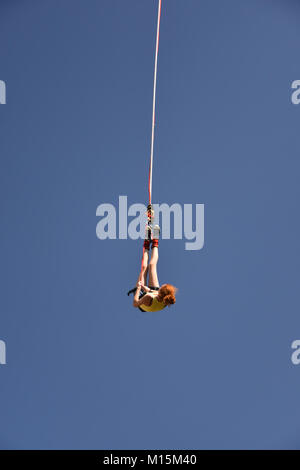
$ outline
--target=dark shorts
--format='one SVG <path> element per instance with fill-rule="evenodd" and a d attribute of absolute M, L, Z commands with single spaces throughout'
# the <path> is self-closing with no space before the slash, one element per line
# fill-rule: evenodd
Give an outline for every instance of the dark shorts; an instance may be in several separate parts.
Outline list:
<path fill-rule="evenodd" d="M 141 299 L 145 294 L 146 296 L 146 292 L 143 290 L 142 289 L 139 295 L 139 299 Z M 149 288 L 153 291 L 158 291 L 160 287 L 155 287 L 149 286 Z M 140 311 L 145 312 L 145 310 L 144 310 L 140 307 L 138 307 Z"/>

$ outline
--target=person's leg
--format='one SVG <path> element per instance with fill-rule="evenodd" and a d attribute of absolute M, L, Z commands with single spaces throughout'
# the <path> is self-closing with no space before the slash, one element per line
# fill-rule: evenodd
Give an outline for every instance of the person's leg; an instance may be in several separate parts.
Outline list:
<path fill-rule="evenodd" d="M 144 245 L 142 261 L 140 275 L 139 273 L 138 281 L 142 282 L 143 285 L 147 285 L 148 264 L 149 258 L 149 251 L 150 245 L 149 241 L 145 240 Z"/>
<path fill-rule="evenodd" d="M 149 286 L 154 287 L 159 287 L 159 284 L 157 272 L 157 264 L 159 256 L 158 253 L 158 244 L 153 245 L 155 246 L 152 245 L 152 252 L 151 259 L 149 265 Z"/>

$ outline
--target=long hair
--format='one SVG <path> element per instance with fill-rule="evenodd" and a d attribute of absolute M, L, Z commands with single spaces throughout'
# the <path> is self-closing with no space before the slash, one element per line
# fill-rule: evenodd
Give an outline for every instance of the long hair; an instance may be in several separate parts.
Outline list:
<path fill-rule="evenodd" d="M 175 295 L 177 291 L 177 288 L 170 284 L 165 284 L 160 288 L 159 292 L 161 297 L 164 304 L 169 306 L 176 303 L 176 297 Z"/>

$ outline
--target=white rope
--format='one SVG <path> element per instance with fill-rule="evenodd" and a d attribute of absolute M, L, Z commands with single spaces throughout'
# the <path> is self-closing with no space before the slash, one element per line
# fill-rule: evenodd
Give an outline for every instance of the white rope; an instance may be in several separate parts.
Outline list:
<path fill-rule="evenodd" d="M 149 176 L 149 204 L 151 204 L 152 198 L 152 180 L 153 164 L 154 142 L 155 119 L 156 96 L 157 71 L 158 56 L 159 44 L 160 24 L 161 12 L 161 8 L 162 0 L 159 0 L 158 12 L 157 27 L 156 45 L 155 58 L 154 78 L 153 97 L 153 103 L 152 126 L 151 149 L 150 159 Z"/>

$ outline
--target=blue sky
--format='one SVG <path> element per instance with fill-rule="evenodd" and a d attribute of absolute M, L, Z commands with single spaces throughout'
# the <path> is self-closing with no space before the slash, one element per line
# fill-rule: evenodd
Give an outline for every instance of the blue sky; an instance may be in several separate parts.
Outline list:
<path fill-rule="evenodd" d="M 299 408 L 300 366 L 291 365 L 291 342 L 300 338 L 299 301 L 299 133 L 300 107 L 291 104 L 291 82 L 300 78 L 298 54 L 300 15 L 299 3 L 291 0 L 200 0 L 163 0 L 158 76 L 156 133 L 153 182 L 153 202 L 205 204 L 205 246 L 200 252 L 186 251 L 182 240 L 161 240 L 159 274 L 161 282 L 172 282 L 179 288 L 177 305 L 156 315 L 143 315 L 133 308 L 125 293 L 136 281 L 140 263 L 141 240 L 99 240 L 96 236 L 96 207 L 102 203 L 117 204 L 119 195 L 128 195 L 128 203 L 147 203 L 147 174 L 150 144 L 153 72 L 157 2 L 153 0 L 46 0 L 0 1 L 0 78 L 7 84 L 7 104 L 0 106 L 0 155 L 1 261 L 0 338 L 7 344 L 7 365 L 0 367 L 0 447 L 6 449 L 91 449 L 160 449 L 299 448 L 300 414 Z"/>

